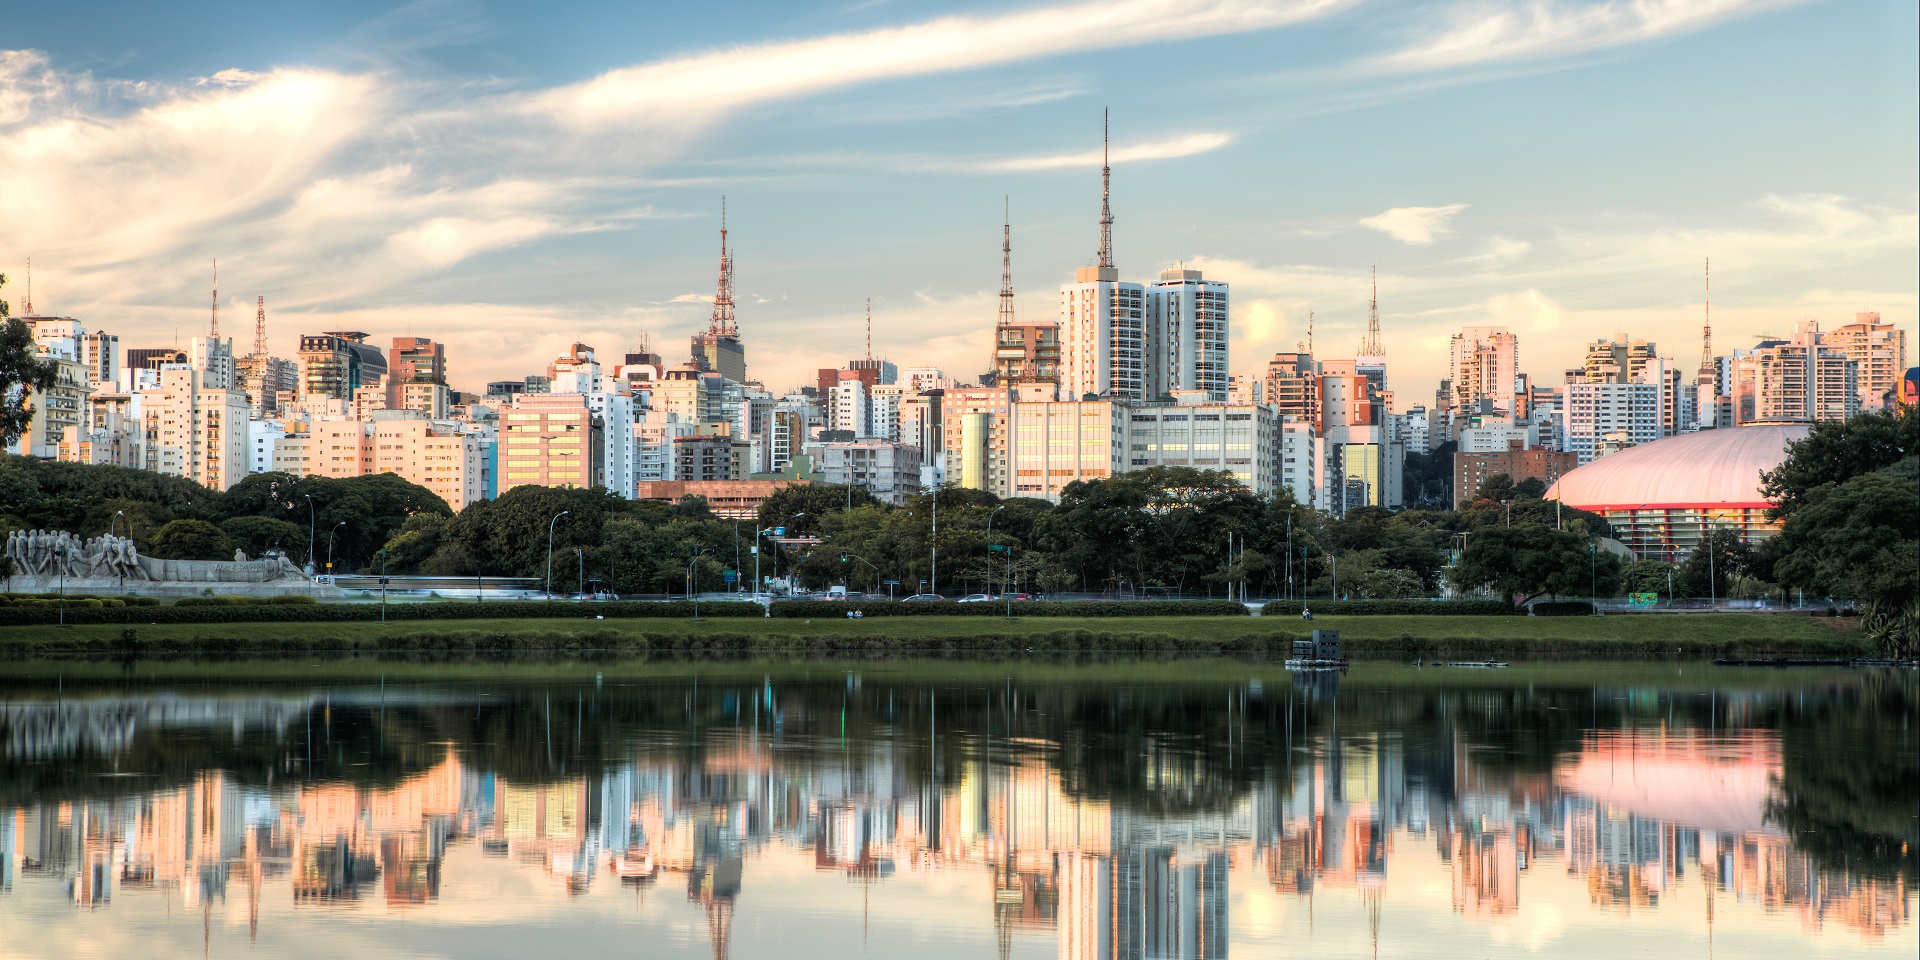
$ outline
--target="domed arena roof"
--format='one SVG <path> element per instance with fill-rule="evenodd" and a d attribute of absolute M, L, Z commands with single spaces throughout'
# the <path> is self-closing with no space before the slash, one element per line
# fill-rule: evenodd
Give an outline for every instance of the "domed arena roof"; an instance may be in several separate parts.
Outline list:
<path fill-rule="evenodd" d="M 1547 499 L 1561 499 L 1566 505 L 1597 511 L 1611 508 L 1700 506 L 1761 507 L 1768 505 L 1760 490 L 1761 474 L 1785 461 L 1787 443 L 1808 436 L 1808 423 L 1778 423 L 1713 429 L 1666 438 L 1629 448 L 1595 460 L 1563 476 L 1547 493 Z"/>

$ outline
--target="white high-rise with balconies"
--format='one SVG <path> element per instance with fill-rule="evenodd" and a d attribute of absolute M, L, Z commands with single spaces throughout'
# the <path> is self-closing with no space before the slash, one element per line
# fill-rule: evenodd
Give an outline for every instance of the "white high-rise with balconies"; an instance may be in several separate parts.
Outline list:
<path fill-rule="evenodd" d="M 1160 279 L 1147 290 L 1148 317 L 1143 330 L 1146 400 L 1177 391 L 1204 391 L 1210 403 L 1225 403 L 1228 399 L 1228 286 L 1225 282 L 1204 280 L 1200 271 L 1181 267 L 1160 272 Z"/>

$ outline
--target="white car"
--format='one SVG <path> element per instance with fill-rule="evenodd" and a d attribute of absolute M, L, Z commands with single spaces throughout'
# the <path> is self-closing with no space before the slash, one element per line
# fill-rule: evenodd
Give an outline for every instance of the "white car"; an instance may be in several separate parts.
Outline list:
<path fill-rule="evenodd" d="M 977 602 L 991 602 L 994 598 L 987 594 L 981 593 L 979 594 L 974 594 L 961 598 L 958 602 L 964 603 Z"/>

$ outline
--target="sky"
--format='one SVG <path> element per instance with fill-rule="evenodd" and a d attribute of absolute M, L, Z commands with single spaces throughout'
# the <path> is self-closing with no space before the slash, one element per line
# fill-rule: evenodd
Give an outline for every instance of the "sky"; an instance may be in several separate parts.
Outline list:
<path fill-rule="evenodd" d="M 1060 285 L 1097 253 L 1101 110 L 1111 109 L 1115 263 L 1129 280 L 1181 263 L 1232 284 L 1231 370 L 1251 374 L 1313 333 L 1316 355 L 1338 359 L 1358 349 L 1375 269 L 1390 378 L 1402 408 L 1428 398 L 1447 368 L 1447 337 L 1464 325 L 1503 324 L 1519 335 L 1522 370 L 1554 383 L 1592 338 L 1624 331 L 1690 367 L 1700 353 L 1704 262 L 1710 258 L 1717 353 L 1814 318 L 1831 327 L 1869 309 L 1913 332 L 1920 301 L 1920 20 L 1912 0 L 1048 0 L 508 4 L 465 0 L 340 3 L 46 3 L 10 10 L 0 31 L 0 263 L 16 313 L 32 257 L 33 308 L 120 335 L 123 347 L 162 346 L 207 330 L 217 258 L 221 331 L 249 350 L 256 297 L 265 296 L 273 352 L 292 357 L 300 333 L 347 329 L 442 339 L 457 390 L 535 373 L 576 340 L 615 356 L 641 341 L 677 362 L 711 310 L 724 194 L 749 373 L 779 391 L 865 353 L 864 308 L 872 298 L 874 355 L 971 379 L 986 367 L 999 290 L 1002 209 L 1011 210 L 1018 316 L 1054 317 Z"/>

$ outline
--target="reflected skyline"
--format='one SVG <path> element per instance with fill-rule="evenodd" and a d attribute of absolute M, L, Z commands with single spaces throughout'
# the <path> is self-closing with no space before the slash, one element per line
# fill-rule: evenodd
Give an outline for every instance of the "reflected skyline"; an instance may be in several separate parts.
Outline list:
<path fill-rule="evenodd" d="M 340 924 L 467 916 L 489 909 L 479 890 L 531 890 L 556 921 L 613 897 L 640 897 L 700 955 L 801 948 L 763 939 L 770 916 L 805 926 L 810 913 L 858 909 L 862 935 L 921 922 L 898 898 L 955 928 L 942 950 L 1078 958 L 1218 957 L 1271 942 L 1396 943 L 1428 926 L 1473 943 L 1558 914 L 1585 928 L 1653 928 L 1700 941 L 1781 920 L 1801 944 L 1896 950 L 1913 939 L 1911 856 L 1837 867 L 1783 828 L 1793 732 L 1811 697 L 1848 717 L 1868 708 L 1859 690 L 1629 691 L 1578 685 L 1451 689 L 1434 673 L 1377 685 L 1368 674 L 1164 687 L 1105 682 L 956 682 L 853 670 L 840 677 L 547 686 L 348 686 L 270 696 L 182 689 L 153 701 L 69 688 L 49 698 L 15 687 L 0 712 L 10 782 L 37 785 L 0 811 L 0 914 L 49 919 L 80 929 L 164 927 L 219 952 L 301 927 L 310 941 Z M 1566 724 L 1528 722 L 1537 714 L 1569 714 Z M 1884 798 L 1910 816 L 1916 799 Z M 50 766 L 72 773 L 49 787 Z"/>

